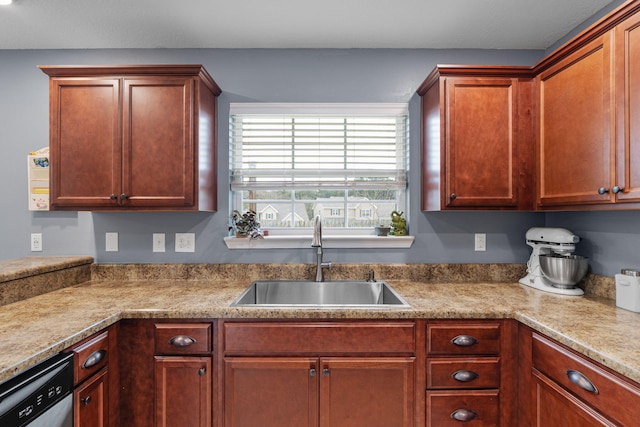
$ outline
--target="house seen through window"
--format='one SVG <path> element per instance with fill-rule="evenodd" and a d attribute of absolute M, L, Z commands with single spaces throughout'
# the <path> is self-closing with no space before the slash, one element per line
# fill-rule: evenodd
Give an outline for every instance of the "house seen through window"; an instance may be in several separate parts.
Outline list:
<path fill-rule="evenodd" d="M 254 210 L 263 229 L 287 231 L 311 227 L 314 216 L 321 215 L 324 228 L 367 230 L 381 224 L 388 224 L 392 211 L 406 211 L 408 130 L 407 104 L 309 104 L 232 103 L 230 109 L 230 163 L 232 208 L 241 211 Z"/>

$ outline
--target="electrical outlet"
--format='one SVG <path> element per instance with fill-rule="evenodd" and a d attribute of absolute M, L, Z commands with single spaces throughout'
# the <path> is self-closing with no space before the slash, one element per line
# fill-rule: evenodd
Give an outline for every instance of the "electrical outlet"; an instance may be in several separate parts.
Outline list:
<path fill-rule="evenodd" d="M 165 252 L 165 233 L 153 233 L 153 252 Z"/>
<path fill-rule="evenodd" d="M 117 252 L 118 250 L 118 233 L 116 232 L 107 232 L 105 235 L 105 250 L 108 252 Z"/>
<path fill-rule="evenodd" d="M 195 233 L 175 233 L 175 252 L 195 252 Z"/>
<path fill-rule="evenodd" d="M 486 251 L 486 234 L 484 233 L 476 233 L 475 236 L 475 251 Z"/>
<path fill-rule="evenodd" d="M 43 250 L 42 241 L 42 234 L 40 233 L 32 233 L 31 236 L 31 251 L 34 252 L 40 252 Z"/>

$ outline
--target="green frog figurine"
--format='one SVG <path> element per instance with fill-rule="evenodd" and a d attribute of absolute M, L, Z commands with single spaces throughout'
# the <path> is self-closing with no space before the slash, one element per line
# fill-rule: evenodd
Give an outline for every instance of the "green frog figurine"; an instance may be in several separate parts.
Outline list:
<path fill-rule="evenodd" d="M 406 228 L 406 219 L 402 217 L 403 212 L 392 211 L 391 216 L 391 230 L 389 234 L 395 236 L 406 236 L 407 233 Z"/>

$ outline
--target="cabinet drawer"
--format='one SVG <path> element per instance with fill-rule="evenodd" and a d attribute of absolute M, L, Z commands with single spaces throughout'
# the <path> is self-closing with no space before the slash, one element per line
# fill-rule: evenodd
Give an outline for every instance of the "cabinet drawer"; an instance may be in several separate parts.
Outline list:
<path fill-rule="evenodd" d="M 299 355 L 303 354 L 326 355 L 346 353 L 396 353 L 411 354 L 415 352 L 415 322 L 346 322 L 342 323 L 324 322 L 260 322 L 238 323 L 226 322 L 224 326 L 225 354 L 292 354 Z"/>
<path fill-rule="evenodd" d="M 467 323 L 458 325 L 456 324 L 427 324 L 427 351 L 429 355 L 443 355 L 447 354 L 454 355 L 498 355 L 500 351 L 500 323 Z"/>
<path fill-rule="evenodd" d="M 497 357 L 490 357 L 486 358 L 434 358 L 427 360 L 427 389 L 480 389 L 499 388 L 500 384 L 500 359 Z"/>
<path fill-rule="evenodd" d="M 212 342 L 211 331 L 212 327 L 210 323 L 155 323 L 155 354 L 198 354 L 211 352 Z"/>
<path fill-rule="evenodd" d="M 109 334 L 107 330 L 90 338 L 71 348 L 74 360 L 74 385 L 78 384 L 104 367 L 108 365 L 109 355 Z"/>
<path fill-rule="evenodd" d="M 464 423 L 468 422 L 475 427 L 494 427 L 499 425 L 499 399 L 497 390 L 484 390 L 468 391 L 427 391 L 426 402 L 426 409 L 427 427 L 436 427 L 459 426 Z"/>
<path fill-rule="evenodd" d="M 546 338 L 533 333 L 533 352 L 532 359 L 533 367 L 583 400 L 592 407 L 600 411 L 609 418 L 623 425 L 636 425 L 638 421 L 637 417 L 640 404 L 640 388 L 615 374 L 609 372 L 587 359 L 573 352 Z M 595 388 L 590 390 L 591 385 Z"/>

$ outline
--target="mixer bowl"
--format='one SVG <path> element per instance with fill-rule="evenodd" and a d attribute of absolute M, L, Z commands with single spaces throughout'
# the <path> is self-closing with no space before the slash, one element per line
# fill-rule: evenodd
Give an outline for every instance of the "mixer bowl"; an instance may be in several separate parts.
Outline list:
<path fill-rule="evenodd" d="M 550 281 L 557 287 L 571 287 L 581 281 L 587 273 L 588 267 L 588 258 L 577 255 L 562 255 L 547 254 L 539 256 L 539 262 L 543 276 Z"/>

